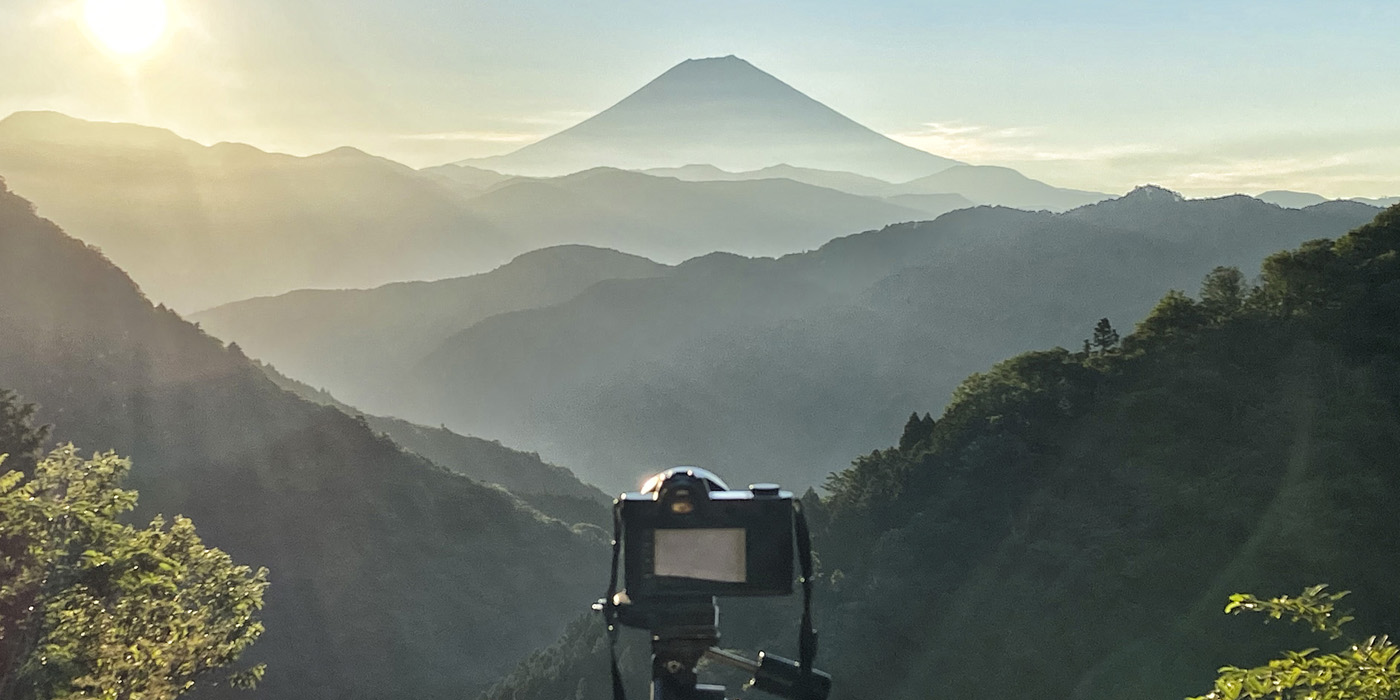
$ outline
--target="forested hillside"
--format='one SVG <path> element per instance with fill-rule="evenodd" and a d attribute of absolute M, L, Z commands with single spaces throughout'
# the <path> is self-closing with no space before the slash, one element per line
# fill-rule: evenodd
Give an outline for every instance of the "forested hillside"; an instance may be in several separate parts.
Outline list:
<path fill-rule="evenodd" d="M 334 394 L 360 407 L 381 403 L 386 392 L 394 393 L 399 380 L 383 368 L 414 362 L 457 331 L 497 314 L 557 304 L 569 300 L 600 280 L 654 277 L 666 274 L 670 268 L 647 259 L 611 250 L 579 245 L 566 245 L 530 251 L 491 271 L 475 275 L 431 281 L 396 283 L 363 290 L 300 290 L 273 297 L 256 298 L 228 304 L 189 316 L 215 336 L 235 340 L 251 355 L 273 362 L 279 370 L 311 385 L 334 388 Z"/>
<path fill-rule="evenodd" d="M 479 481 L 500 485 L 541 512 L 569 523 L 587 522 L 609 531 L 612 527 L 611 506 L 612 498 L 596 487 L 582 482 L 568 469 L 542 461 L 537 454 L 510 449 L 493 440 L 461 435 L 441 426 L 434 428 L 391 417 L 369 415 L 323 391 L 286 376 L 270 365 L 254 361 L 275 384 L 311 402 L 336 408 L 353 417 L 362 418 L 371 429 L 387 436 L 397 444 L 441 466 Z"/>
<path fill-rule="evenodd" d="M 603 282 L 563 304 L 489 317 L 449 338 L 413 367 L 384 364 L 382 374 L 400 378 L 398 397 L 368 409 L 531 446 L 547 458 L 566 462 L 585 479 L 611 489 L 629 486 L 659 464 L 700 464 L 741 483 L 772 480 L 802 488 L 814 484 L 899 426 L 911 410 L 935 408 L 964 377 L 996 359 L 1055 344 L 1076 348 L 1105 315 L 1122 326 L 1145 314 L 1164 290 L 1192 285 L 1217 264 L 1256 266 L 1270 253 L 1317 237 L 1336 236 L 1373 217 L 1379 210 L 1352 203 L 1289 211 L 1245 197 L 1189 201 L 1159 188 L 1141 188 L 1131 195 L 1059 215 L 987 207 L 953 212 L 931 222 L 899 225 L 834 240 L 817 251 L 770 260 L 716 254 L 689 261 L 663 277 Z"/>
<path fill-rule="evenodd" d="M 1269 253 L 1316 237 L 1337 236 L 1375 216 L 1377 209 L 1349 201 L 1291 211 L 1244 196 L 1190 201 L 1161 188 L 1142 187 L 1125 197 L 1059 214 L 986 207 L 953 212 L 931 222 L 903 224 L 838 238 L 814 251 L 771 259 L 713 253 L 672 268 L 650 267 L 620 254 L 581 248 L 539 251 L 484 276 L 371 290 L 306 292 L 236 304 L 197 317 L 221 337 L 238 342 L 251 353 L 364 409 L 529 447 L 611 491 L 629 488 L 662 464 L 701 464 L 740 482 L 775 480 L 800 487 L 815 485 L 935 397 L 948 395 L 961 378 L 998 358 L 1049 345 L 1077 346 L 1101 316 L 1123 325 L 1145 314 L 1165 289 L 1191 286 L 1218 263 L 1253 268 Z M 596 280 L 594 286 L 550 284 L 567 294 L 514 294 L 511 269 L 535 269 L 538 255 L 572 272 L 560 279 Z"/>
<path fill-rule="evenodd" d="M 817 601 L 823 642 L 818 665 L 834 672 L 838 698 L 1179 698 L 1207 691 L 1220 665 L 1258 663 L 1280 649 L 1305 647 L 1301 630 L 1227 617 L 1220 610 L 1230 592 L 1288 593 L 1321 581 L 1351 592 L 1360 626 L 1381 633 L 1400 633 L 1400 565 L 1394 555 L 1400 532 L 1393 508 L 1400 492 L 1400 206 L 1335 241 L 1318 240 L 1267 258 L 1257 287 L 1228 267 L 1206 277 L 1197 299 L 1172 291 L 1121 342 L 1105 324 L 1087 349 L 1055 349 L 1022 354 L 964 380 L 939 418 L 912 416 L 896 446 L 872 452 L 831 478 L 816 514 L 821 577 Z M 571 649 L 533 660 L 492 691 L 492 698 L 544 699 L 553 678 L 596 677 L 606 663 L 596 628 L 574 630 Z M 756 623 L 723 604 L 727 646 L 783 646 L 789 633 L 765 618 Z M 607 698 L 607 686 L 591 682 L 585 698 Z"/>
<path fill-rule="evenodd" d="M 534 648 L 549 643 L 596 593 L 606 559 L 606 545 L 592 528 L 571 529 L 503 491 L 433 465 L 335 408 L 311 404 L 279 388 L 234 346 L 227 347 L 167 310 L 151 305 L 127 276 L 89 247 L 34 215 L 28 202 L 0 190 L 0 385 L 39 405 L 37 420 L 54 424 L 54 439 L 130 456 L 135 466 L 128 483 L 141 494 L 138 522 L 155 513 L 193 517 L 205 542 L 271 574 L 263 619 L 268 630 L 243 660 L 268 665 L 261 698 L 459 697 L 489 682 Z"/>

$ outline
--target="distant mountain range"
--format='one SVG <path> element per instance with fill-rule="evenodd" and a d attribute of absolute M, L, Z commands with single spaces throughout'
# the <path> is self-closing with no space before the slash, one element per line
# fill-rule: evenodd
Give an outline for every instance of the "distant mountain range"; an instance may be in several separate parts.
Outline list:
<path fill-rule="evenodd" d="M 1029 178 L 1010 168 L 991 166 L 975 166 L 966 165 L 953 167 L 935 174 L 904 183 L 898 187 L 896 193 L 903 195 L 924 195 L 956 193 L 978 204 L 998 205 L 1030 210 L 1062 211 L 1108 199 L 1113 195 L 1096 192 L 1059 188 Z"/>
<path fill-rule="evenodd" d="M 518 177 L 464 163 L 417 170 L 346 147 L 305 158 L 267 152 L 242 144 L 201 145 L 161 128 L 83 121 L 53 112 L 19 112 L 0 121 L 0 177 L 65 229 L 99 247 L 138 281 L 151 299 L 185 312 L 301 288 L 364 288 L 395 281 L 448 278 L 488 270 L 530 250 L 571 242 L 620 249 L 672 264 L 714 251 L 771 256 L 811 249 L 838 235 L 906 221 L 931 219 L 958 208 L 986 204 L 1059 211 L 1106 198 L 1106 194 L 1054 188 L 1004 168 L 964 165 L 899 144 L 851 121 L 738 58 L 685 61 L 593 119 L 492 163 L 506 170 L 509 163 L 560 158 L 558 168 L 515 168 L 511 172 L 559 177 Z M 666 153 L 662 160 L 622 157 L 632 148 Z M 623 172 L 653 165 L 685 166 L 647 173 Z"/>
<path fill-rule="evenodd" d="M 671 268 L 642 258 L 609 250 L 573 245 L 530 252 L 491 272 L 468 277 L 430 282 L 396 283 L 369 290 L 301 290 L 283 295 L 232 303 L 190 316 L 215 336 L 233 338 L 260 358 L 270 360 L 280 371 L 316 387 L 328 387 L 351 404 L 363 406 L 383 404 L 385 396 L 395 394 L 395 381 L 383 372 L 383 367 L 409 365 L 436 348 L 448 337 L 487 318 L 508 312 L 551 306 L 568 301 L 600 281 L 652 277 L 667 274 Z M 375 377 L 385 377 L 387 384 L 376 387 Z"/>
<path fill-rule="evenodd" d="M 475 166 L 517 175 L 558 176 L 598 166 L 634 169 L 681 166 L 692 163 L 708 163 L 727 170 L 752 170 L 783 163 L 806 168 L 851 172 L 892 181 L 904 181 L 936 173 L 959 163 L 904 145 L 864 127 L 738 57 L 730 57 L 694 59 L 680 63 L 613 106 L 579 124 L 506 155 L 462 161 L 462 165 Z"/>
<path fill-rule="evenodd" d="M 269 567 L 271 584 L 261 616 L 268 629 L 244 659 L 269 666 L 256 697 L 307 700 L 355 697 L 470 697 L 529 652 L 554 638 L 598 591 L 608 553 L 602 530 L 552 519 L 506 491 L 460 474 L 543 481 L 558 494 L 594 499 L 597 493 L 531 456 L 488 444 L 442 444 L 447 434 L 424 435 L 418 446 L 460 473 L 412 453 L 345 411 L 308 402 L 280 388 L 235 346 L 225 346 L 169 311 L 152 306 L 130 279 L 97 252 L 33 214 L 30 204 L 0 187 L 0 385 L 39 405 L 38 420 L 53 424 L 55 440 L 75 442 L 84 452 L 113 450 L 134 460 L 129 485 L 141 493 L 136 519 L 183 514 L 192 518 L 207 544 L 228 551 L 239 563 Z M 201 697 L 243 697 L 222 687 Z M 539 501 L 555 513 L 567 504 Z"/>
<path fill-rule="evenodd" d="M 35 202 L 39 212 L 83 240 L 97 246 L 135 279 L 152 299 L 187 312 L 226 301 L 307 286 L 344 287 L 400 280 L 452 276 L 502 263 L 515 239 L 471 214 L 459 194 L 403 165 L 347 148 L 305 158 L 269 153 L 238 143 L 205 147 L 163 129 L 85 121 L 50 112 L 22 112 L 0 121 L 0 174 L 12 190 Z"/>
<path fill-rule="evenodd" d="M 1335 236 L 1375 216 L 1378 209 L 1353 202 L 1332 202 L 1301 210 L 1285 209 L 1242 196 L 1190 201 L 1160 188 L 1143 187 L 1129 195 L 1058 214 L 983 207 L 950 213 L 931 223 L 902 224 L 834 240 L 817 250 L 773 260 L 714 254 L 626 279 L 605 277 L 566 301 L 507 310 L 458 329 L 436 326 L 437 345 L 415 359 L 399 353 L 356 352 L 352 364 L 328 357 L 327 348 L 345 346 L 359 323 L 372 330 L 428 299 L 454 296 L 429 284 L 394 312 L 387 289 L 361 292 L 373 313 L 357 315 L 348 292 L 323 292 L 325 303 L 349 309 L 322 338 L 308 338 L 300 329 L 328 315 L 298 294 L 234 305 L 197 317 L 218 335 L 239 341 L 254 356 L 311 373 L 359 406 L 534 447 L 608 489 L 623 487 L 660 464 L 699 463 L 737 480 L 775 479 L 798 486 L 814 485 L 917 411 L 936 411 L 958 380 L 999 357 L 1050 344 L 1077 346 L 1103 314 L 1118 322 L 1142 316 L 1168 288 L 1193 288 L 1216 263 L 1252 268 L 1270 252 L 1314 238 Z M 596 261 L 620 262 L 618 255 L 587 251 Z M 485 275 L 478 283 L 511 295 Z M 560 249 L 556 256 L 584 254 L 582 249 Z"/>
<path fill-rule="evenodd" d="M 465 166 L 447 165 L 419 171 L 348 148 L 304 158 L 268 153 L 238 143 L 205 147 L 159 128 L 83 121 L 51 112 L 24 112 L 0 120 L 0 178 L 37 204 L 40 213 L 98 247 L 133 276 L 153 300 L 187 312 L 230 301 L 306 288 L 368 287 L 393 281 L 447 278 L 488 270 L 524 252 L 557 244 L 577 243 L 621 249 L 671 263 L 715 251 L 774 256 L 817 247 L 834 236 L 904 221 L 930 219 L 957 208 L 989 203 L 1061 210 L 1106 196 L 1058 189 L 998 168 L 956 166 L 930 178 L 899 185 L 853 174 L 784 166 L 738 175 L 706 167 L 685 169 L 684 178 L 598 168 L 558 178 L 519 178 Z"/>
<path fill-rule="evenodd" d="M 802 168 L 784 164 L 751 171 L 733 173 L 708 165 L 692 165 L 675 168 L 647 169 L 645 173 L 693 181 L 738 181 L 782 178 L 865 196 L 878 197 L 898 204 L 934 211 L 939 215 L 955 209 L 978 205 L 998 205 L 1032 210 L 1043 209 L 1062 211 L 1111 198 L 1110 194 L 1059 188 L 1028 178 L 1014 170 L 1005 167 L 961 165 L 950 167 L 936 174 L 901 183 L 894 183 L 854 173 Z"/>
<path fill-rule="evenodd" d="M 581 242 L 636 253 L 671 263 L 715 251 L 743 251 L 749 255 L 772 256 L 815 248 L 838 235 L 882 226 L 887 223 L 932 218 L 928 212 L 882 200 L 868 198 L 785 179 L 732 182 L 689 182 L 606 168 L 599 168 L 548 180 L 521 179 L 504 182 L 470 201 L 471 211 L 495 227 L 525 232 L 537 247 Z"/>
<path fill-rule="evenodd" d="M 1318 194 L 1312 193 L 1283 190 L 1272 190 L 1255 195 L 1258 199 L 1281 206 L 1291 208 L 1302 208 L 1331 200 Z M 1379 207 L 1386 207 L 1400 203 L 1400 196 L 1381 198 L 1370 198 L 1356 197 L 1343 201 L 1353 201 Z"/>
<path fill-rule="evenodd" d="M 888 181 L 851 172 L 825 170 L 793 166 L 783 163 L 755 170 L 731 172 L 709 164 L 691 164 L 679 167 L 653 168 L 643 170 L 646 174 L 689 181 L 737 181 L 771 179 L 786 179 L 864 196 L 885 197 L 896 193 L 895 185 Z"/>
<path fill-rule="evenodd" d="M 0 178 L 36 203 L 40 212 L 102 250 L 137 279 L 151 298 L 187 312 L 234 300 L 308 287 L 365 287 L 395 281 L 452 277 L 488 270 L 526 251 L 563 243 L 586 243 L 630 250 L 673 262 L 719 249 L 768 256 L 814 247 L 838 234 L 931 216 L 924 210 L 786 180 L 736 183 L 693 183 L 613 170 L 596 170 L 552 180 L 495 178 L 494 188 L 483 192 L 450 182 L 442 168 L 427 174 L 347 148 L 306 158 L 266 153 L 247 146 L 228 144 L 205 147 L 163 130 L 131 125 L 87 122 L 52 113 L 18 113 L 0 122 Z"/>
<path fill-rule="evenodd" d="M 897 222 L 928 219 L 972 202 L 955 194 L 885 198 L 861 196 L 828 186 L 851 178 L 843 173 L 792 172 L 788 178 L 698 182 L 600 168 L 553 179 L 514 178 L 458 165 L 419 171 L 348 148 L 305 158 L 263 152 L 241 144 L 202 146 L 163 129 L 77 120 L 60 114 L 29 112 L 0 119 L 0 177 L 37 204 L 39 212 L 101 249 L 135 278 L 152 299 L 187 312 L 235 300 L 305 288 L 367 287 L 394 281 L 444 278 L 488 270 L 526 251 L 568 242 L 619 248 L 671 263 L 718 250 L 750 255 L 777 255 L 814 248 L 835 236 Z"/>

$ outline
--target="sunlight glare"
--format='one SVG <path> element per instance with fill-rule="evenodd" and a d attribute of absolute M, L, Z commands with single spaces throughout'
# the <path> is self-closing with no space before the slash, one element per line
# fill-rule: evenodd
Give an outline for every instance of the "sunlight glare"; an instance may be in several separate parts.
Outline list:
<path fill-rule="evenodd" d="M 84 0 L 84 19 L 90 32 L 104 47 L 117 54 L 132 55 L 147 51 L 161 38 L 167 28 L 168 12 L 165 0 Z"/>

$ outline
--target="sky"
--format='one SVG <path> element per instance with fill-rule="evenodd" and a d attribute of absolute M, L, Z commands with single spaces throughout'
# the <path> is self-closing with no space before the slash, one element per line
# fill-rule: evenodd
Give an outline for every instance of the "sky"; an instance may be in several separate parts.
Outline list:
<path fill-rule="evenodd" d="M 153 48 L 132 57 L 107 50 L 84 21 L 84 0 L 0 0 L 0 116 L 24 109 L 52 109 L 78 117 L 159 125 L 204 144 L 236 140 L 274 151 L 308 155 L 347 144 L 418 167 L 512 151 L 601 111 L 683 59 L 735 54 L 862 124 L 907 144 L 974 164 L 1005 165 L 1055 185 L 1117 193 L 1152 182 L 1194 197 L 1287 188 L 1335 196 L 1400 196 L 1400 3 L 1393 0 L 1141 2 L 794 0 L 788 2 L 632 0 L 597 2 L 546 0 L 169 0 L 169 25 Z"/>

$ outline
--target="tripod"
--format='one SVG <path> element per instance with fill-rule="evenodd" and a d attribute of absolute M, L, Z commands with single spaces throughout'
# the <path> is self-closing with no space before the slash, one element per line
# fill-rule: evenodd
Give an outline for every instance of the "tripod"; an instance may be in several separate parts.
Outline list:
<path fill-rule="evenodd" d="M 791 700 L 825 700 L 830 691 L 831 677 L 822 671 L 802 668 L 797 662 L 761 652 L 757 662 L 719 649 L 718 608 L 713 597 L 683 598 L 656 605 L 625 603 L 616 606 L 617 619 L 621 624 L 650 630 L 652 638 L 652 661 L 651 700 L 725 700 L 725 686 L 699 683 L 696 668 L 702 657 L 747 671 L 753 676 L 748 686 Z"/>
<path fill-rule="evenodd" d="M 614 504 L 611 576 L 605 596 L 592 606 L 607 620 L 614 700 L 626 700 L 616 652 L 619 626 L 649 630 L 652 640 L 651 700 L 724 700 L 725 687 L 698 683 L 696 667 L 705 656 L 753 673 L 748 686 L 792 700 L 827 700 L 832 677 L 812 667 L 818 641 L 811 610 L 813 579 L 810 531 L 800 502 L 773 484 L 754 484 L 745 492 L 732 492 L 714 474 L 693 467 L 676 468 L 654 476 L 640 493 L 622 494 Z M 799 662 L 760 652 L 757 662 L 719 649 L 719 612 L 713 595 L 784 595 L 791 592 L 791 555 L 794 536 L 800 561 L 803 610 L 799 633 Z M 692 571 L 670 560 L 661 568 L 659 552 L 675 555 L 671 548 L 663 549 L 656 533 L 691 533 L 688 544 L 700 553 L 725 551 L 693 533 L 719 533 L 723 543 L 739 545 L 739 577 L 733 579 L 732 558 L 724 557 L 717 573 L 701 568 Z M 635 600 L 617 585 L 625 531 L 627 535 L 628 586 L 636 595 Z M 691 557 L 682 538 L 681 557 Z"/>
<path fill-rule="evenodd" d="M 671 637 L 656 633 L 652 643 L 652 676 L 650 696 L 652 700 L 725 700 L 725 686 L 699 683 L 695 668 L 701 658 L 718 642 L 717 636 L 709 639 L 682 636 Z"/>

